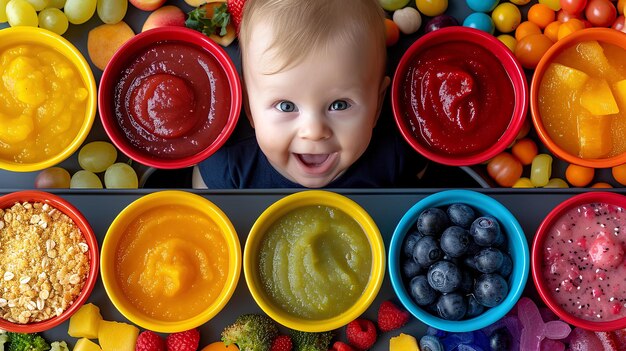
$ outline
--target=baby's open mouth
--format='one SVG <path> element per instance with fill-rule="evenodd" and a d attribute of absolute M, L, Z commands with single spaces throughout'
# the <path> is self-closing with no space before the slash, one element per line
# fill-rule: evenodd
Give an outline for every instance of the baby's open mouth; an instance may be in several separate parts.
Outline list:
<path fill-rule="evenodd" d="M 314 174 L 322 174 L 326 172 L 332 168 L 335 163 L 337 159 L 338 153 L 332 153 L 328 154 L 294 154 L 296 158 L 304 168 L 306 172 Z"/>
<path fill-rule="evenodd" d="M 329 158 L 330 154 L 297 154 L 297 156 L 303 164 L 304 164 L 309 167 L 317 167 L 323 164 Z"/>

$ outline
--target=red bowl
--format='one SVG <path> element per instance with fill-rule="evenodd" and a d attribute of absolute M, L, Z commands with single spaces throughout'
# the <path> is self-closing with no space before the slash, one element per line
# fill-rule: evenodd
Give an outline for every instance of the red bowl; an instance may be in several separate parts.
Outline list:
<path fill-rule="evenodd" d="M 472 28 L 457 26 L 453 26 L 431 32 L 423 36 L 411 45 L 401 58 L 393 78 L 391 95 L 392 107 L 396 123 L 405 140 L 418 152 L 430 160 L 443 164 L 454 166 L 463 166 L 479 164 L 492 158 L 506 149 L 515 139 L 523 125 L 528 109 L 528 86 L 523 69 L 511 51 L 495 37 L 487 33 Z M 507 73 L 512 83 L 515 96 L 515 103 L 510 122 L 502 134 L 494 145 L 467 155 L 458 155 L 437 151 L 427 146 L 424 140 L 413 131 L 416 127 L 404 118 L 405 112 L 413 115 L 412 111 L 407 111 L 403 98 L 402 89 L 407 76 L 411 74 L 417 56 L 432 47 L 446 42 L 466 42 L 482 47 L 491 53 L 499 60 Z"/>
<path fill-rule="evenodd" d="M 235 66 L 223 49 L 208 37 L 199 32 L 182 27 L 159 27 L 136 35 L 116 51 L 103 72 L 98 91 L 98 104 L 100 117 L 105 130 L 111 140 L 125 155 L 138 162 L 148 166 L 164 169 L 174 169 L 187 167 L 197 164 L 210 156 L 222 146 L 235 129 L 241 108 L 242 94 L 241 84 Z M 225 74 L 228 85 L 227 89 L 230 96 L 230 105 L 221 108 L 228 108 L 228 117 L 226 123 L 213 142 L 205 148 L 193 154 L 180 157 L 160 157 L 138 148 L 131 143 L 117 121 L 114 105 L 115 91 L 122 71 L 139 55 L 156 43 L 165 41 L 183 43 L 206 51 L 215 61 L 220 70 Z M 144 129 L 142 133 L 148 133 Z M 203 137 L 198 135 L 198 139 Z"/>
<path fill-rule="evenodd" d="M 0 329 L 21 333 L 33 333 L 48 330 L 61 324 L 75 313 L 86 301 L 90 295 L 98 278 L 99 264 L 99 250 L 97 241 L 93 231 L 87 220 L 78 209 L 62 198 L 47 192 L 26 190 L 11 193 L 0 197 L 0 209 L 8 208 L 19 202 L 39 202 L 48 204 L 68 216 L 79 228 L 89 248 L 87 252 L 89 256 L 90 264 L 89 272 L 81 292 L 71 305 L 60 315 L 44 321 L 32 323 L 24 324 L 13 323 L 0 318 Z"/>
<path fill-rule="evenodd" d="M 534 283 L 539 294 L 544 303 L 560 318 L 568 323 L 578 327 L 593 331 L 609 331 L 626 328 L 626 317 L 610 321 L 602 322 L 592 321 L 576 317 L 570 314 L 564 309 L 553 299 L 542 273 L 543 251 L 543 247 L 547 234 L 557 220 L 565 213 L 573 208 L 581 205 L 600 202 L 626 208 L 626 196 L 615 193 L 605 192 L 589 192 L 574 196 L 564 201 L 549 212 L 538 228 L 532 244 L 531 257 L 531 270 Z"/>

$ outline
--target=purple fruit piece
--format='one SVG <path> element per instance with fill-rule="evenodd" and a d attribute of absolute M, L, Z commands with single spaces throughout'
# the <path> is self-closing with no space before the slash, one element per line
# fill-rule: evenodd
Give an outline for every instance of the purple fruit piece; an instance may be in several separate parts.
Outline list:
<path fill-rule="evenodd" d="M 558 340 L 566 338 L 571 332 L 571 328 L 568 324 L 564 322 L 559 320 L 560 321 L 550 321 L 545 324 L 545 336 L 549 339 Z"/>
<path fill-rule="evenodd" d="M 444 347 L 444 350 L 455 350 L 460 345 L 466 344 L 470 344 L 474 342 L 474 337 L 472 332 L 460 332 L 456 333 L 452 333 L 448 334 L 445 338 L 439 339 Z"/>
<path fill-rule="evenodd" d="M 565 349 L 565 345 L 563 342 L 549 339 L 544 339 L 541 343 L 541 351 L 564 351 Z"/>
<path fill-rule="evenodd" d="M 438 30 L 445 27 L 458 26 L 459 22 L 453 17 L 449 15 L 439 15 L 429 20 L 425 26 L 425 33 L 427 33 Z"/>
<path fill-rule="evenodd" d="M 538 309 L 534 302 L 528 298 L 523 297 L 517 302 L 518 312 L 518 316 L 522 325 L 522 329 L 520 341 L 520 349 L 527 351 L 540 351 L 540 343 L 545 337 L 545 324 L 542 319 Z"/>
<path fill-rule="evenodd" d="M 569 344 L 569 351 L 589 351 L 604 350 L 603 346 L 601 342 L 595 334 L 596 333 L 577 327 L 572 331 Z"/>

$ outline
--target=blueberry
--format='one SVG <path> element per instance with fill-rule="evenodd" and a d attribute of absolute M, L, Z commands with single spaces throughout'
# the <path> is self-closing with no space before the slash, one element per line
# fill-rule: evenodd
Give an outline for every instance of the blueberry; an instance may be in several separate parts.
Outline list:
<path fill-rule="evenodd" d="M 449 219 L 445 212 L 438 208 L 429 208 L 420 213 L 417 222 L 417 227 L 418 231 L 424 235 L 437 236 L 441 234 L 445 228 L 449 226 Z"/>
<path fill-rule="evenodd" d="M 490 335 L 489 340 L 489 344 L 492 350 L 509 350 L 511 345 L 511 336 L 505 326 L 496 330 Z"/>
<path fill-rule="evenodd" d="M 511 259 L 509 255 L 505 253 L 503 253 L 503 261 L 501 266 L 498 272 L 502 277 L 507 278 L 511 273 L 513 268 L 513 264 Z"/>
<path fill-rule="evenodd" d="M 462 263 L 461 262 L 460 258 L 448 256 L 449 255 L 444 254 L 442 258 L 442 259 L 453 263 L 458 266 Z"/>
<path fill-rule="evenodd" d="M 422 351 L 444 351 L 443 345 L 441 343 L 438 338 L 432 335 L 423 335 L 419 342 L 419 349 Z"/>
<path fill-rule="evenodd" d="M 438 294 L 429 284 L 425 275 L 418 275 L 411 280 L 409 284 L 409 293 L 412 298 L 418 305 L 423 306 L 429 305 L 433 303 L 437 298 Z"/>
<path fill-rule="evenodd" d="M 501 303 L 506 297 L 508 293 L 508 285 L 505 279 L 497 274 L 482 274 L 476 279 L 474 289 L 474 296 L 478 302 L 486 307 L 494 307 Z"/>
<path fill-rule="evenodd" d="M 456 265 L 448 261 L 439 261 L 430 266 L 427 274 L 428 282 L 433 289 L 445 293 L 449 293 L 458 289 L 461 285 L 462 280 L 461 276 L 461 272 Z"/>
<path fill-rule="evenodd" d="M 458 203 L 450 205 L 447 209 L 447 214 L 450 220 L 454 225 L 469 229 L 472 223 L 476 217 L 473 209 L 469 205 Z"/>
<path fill-rule="evenodd" d="M 461 270 L 461 280 L 460 291 L 464 293 L 469 293 L 472 291 L 474 284 L 474 279 L 468 270 Z"/>
<path fill-rule="evenodd" d="M 465 256 L 463 259 L 463 264 L 467 267 L 473 270 L 477 270 L 476 263 L 474 257 L 475 256 Z"/>
<path fill-rule="evenodd" d="M 441 259 L 443 255 L 443 251 L 441 250 L 437 241 L 434 237 L 430 236 L 423 236 L 415 245 L 413 256 L 414 260 L 424 267 L 427 267 L 431 265 Z"/>
<path fill-rule="evenodd" d="M 402 251 L 405 257 L 412 257 L 415 245 L 419 240 L 421 237 L 417 231 L 413 231 L 415 232 L 408 233 L 405 239 L 402 247 Z"/>
<path fill-rule="evenodd" d="M 405 279 L 409 280 L 421 273 L 423 271 L 423 267 L 418 263 L 416 262 L 411 258 L 407 259 L 404 259 L 401 267 L 402 271 L 402 274 Z"/>
<path fill-rule="evenodd" d="M 458 226 L 452 226 L 445 229 L 441 236 L 440 241 L 440 245 L 443 251 L 448 255 L 452 257 L 460 257 L 466 253 L 470 243 L 470 239 L 469 232 L 465 229 Z"/>
<path fill-rule="evenodd" d="M 501 251 L 495 248 L 489 247 L 490 248 L 485 248 L 478 252 L 474 257 L 474 261 L 476 265 L 477 270 L 483 273 L 493 273 L 498 271 L 502 265 L 503 261 L 503 255 Z"/>
<path fill-rule="evenodd" d="M 437 302 L 437 310 L 440 317 L 449 320 L 458 320 L 462 319 L 465 315 L 466 311 L 466 303 L 464 298 L 461 294 L 457 293 L 449 293 L 440 296 Z"/>
<path fill-rule="evenodd" d="M 468 302 L 466 314 L 466 318 L 472 318 L 477 316 L 483 313 L 485 309 L 483 305 L 479 303 L 473 295 L 469 295 L 468 298 Z"/>
<path fill-rule="evenodd" d="M 476 219 L 472 224 L 469 232 L 472 237 L 477 244 L 483 246 L 489 246 L 494 245 L 498 238 L 498 235 L 502 235 L 499 224 L 495 218 L 491 216 L 484 216 Z"/>

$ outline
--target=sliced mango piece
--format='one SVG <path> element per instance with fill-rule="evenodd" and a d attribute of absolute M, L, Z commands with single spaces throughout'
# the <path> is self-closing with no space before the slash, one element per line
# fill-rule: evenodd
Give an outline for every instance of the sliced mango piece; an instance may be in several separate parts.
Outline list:
<path fill-rule="evenodd" d="M 588 110 L 591 114 L 601 116 L 619 113 L 619 109 L 608 83 L 604 80 L 591 79 L 584 89 L 580 97 L 580 102 L 583 107 Z"/>
<path fill-rule="evenodd" d="M 139 333 L 139 329 L 132 325 L 126 323 L 102 320 L 99 324 L 98 335 L 98 339 L 102 348 L 102 351 L 134 351 L 137 338 Z"/>
<path fill-rule="evenodd" d="M 585 41 L 576 45 L 576 51 L 580 59 L 589 67 L 590 71 L 589 73 L 595 76 L 612 77 L 619 77 L 619 73 L 611 64 L 605 54 L 602 46 L 596 41 Z"/>
<path fill-rule="evenodd" d="M 613 117 L 611 116 L 601 116 L 585 114 L 581 114 L 578 118 L 578 122 L 579 156 L 583 158 L 592 159 L 606 157 L 611 151 L 613 144 L 611 134 L 611 124 Z"/>
<path fill-rule="evenodd" d="M 613 92 L 619 104 L 619 107 L 621 111 L 626 111 L 626 79 L 619 81 L 613 85 Z"/>
<path fill-rule="evenodd" d="M 71 337 L 79 338 L 96 339 L 98 336 L 98 332 L 99 324 L 102 319 L 100 312 L 99 307 L 91 303 L 86 303 L 78 311 L 73 314 L 70 318 L 68 333 Z"/>
<path fill-rule="evenodd" d="M 389 351 L 418 351 L 420 350 L 418 346 L 417 340 L 413 336 L 402 333 L 395 337 L 390 338 L 389 345 Z"/>
<path fill-rule="evenodd" d="M 554 74 L 557 79 L 564 84 L 569 88 L 576 91 L 581 90 L 583 86 L 587 83 L 589 77 L 586 73 L 571 67 L 556 63 L 552 63 L 548 68 L 550 74 Z"/>
<path fill-rule="evenodd" d="M 100 346 L 90 340 L 86 338 L 82 338 L 77 341 L 73 350 L 76 351 L 101 351 L 101 350 Z"/>

